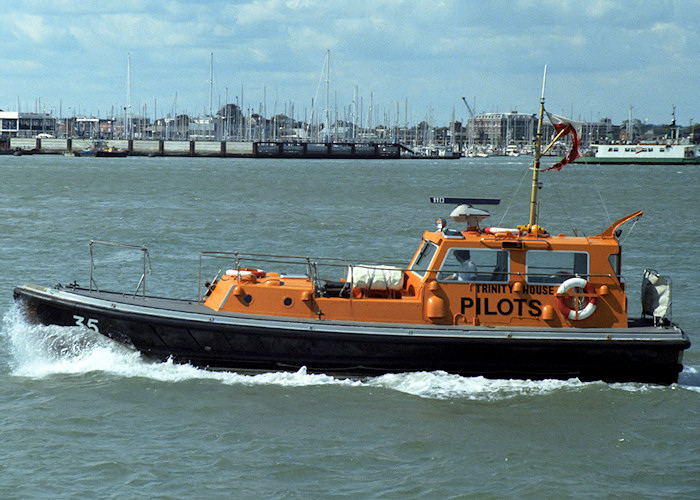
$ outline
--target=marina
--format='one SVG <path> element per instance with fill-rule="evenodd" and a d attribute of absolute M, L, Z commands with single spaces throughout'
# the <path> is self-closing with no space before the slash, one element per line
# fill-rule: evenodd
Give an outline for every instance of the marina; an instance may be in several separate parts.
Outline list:
<path fill-rule="evenodd" d="M 50 138 L 7 138 L 0 146 L 0 154 L 14 155 L 53 154 L 72 156 L 163 156 L 251 158 L 356 159 L 433 159 L 486 158 L 496 156 L 518 157 L 532 155 L 532 151 L 511 145 L 500 152 L 482 149 L 460 152 L 449 146 L 412 147 L 399 143 L 310 142 L 262 141 L 252 142 L 196 140 L 185 141 L 163 140 L 101 140 L 73 138 L 62 139 Z M 692 144 L 668 143 L 641 143 L 630 143 L 591 144 L 575 162 L 586 164 L 625 164 L 648 165 L 660 164 L 671 165 L 700 163 L 700 146 Z M 105 154 L 93 154 L 97 142 Z M 108 154 L 107 150 L 120 153 Z M 550 150 L 548 156 L 555 156 Z"/>
<path fill-rule="evenodd" d="M 327 116 L 325 123 L 298 121 L 282 114 L 269 118 L 259 115 L 243 115 L 238 105 L 226 104 L 214 115 L 192 117 L 183 115 L 175 118 L 152 118 L 141 116 L 101 118 L 85 117 L 56 118 L 48 114 L 34 113 L 0 112 L 0 154 L 64 154 L 78 156 L 96 141 L 131 156 L 252 157 L 258 158 L 353 159 L 434 159 L 485 158 L 493 156 L 533 155 L 536 125 L 535 115 L 511 111 L 504 113 L 475 113 L 463 97 L 470 115 L 465 125 L 451 118 L 449 126 L 440 126 L 426 122 L 393 126 L 351 123 Z M 700 153 L 697 145 L 700 139 L 695 126 L 684 127 L 676 125 L 674 108 L 670 126 L 658 126 L 633 122 L 631 115 L 625 125 L 614 125 L 609 118 L 595 122 L 578 122 L 578 138 L 582 154 L 577 163 L 654 164 L 697 163 Z M 569 146 L 571 140 L 564 138 L 553 142 L 546 155 L 562 156 Z M 543 138 L 550 142 L 557 134 L 554 124 L 547 120 L 542 125 Z"/>

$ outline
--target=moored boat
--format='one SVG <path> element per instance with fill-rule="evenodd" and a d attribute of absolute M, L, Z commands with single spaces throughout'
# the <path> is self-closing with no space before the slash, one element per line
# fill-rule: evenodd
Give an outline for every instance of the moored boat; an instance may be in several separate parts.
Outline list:
<path fill-rule="evenodd" d="M 505 156 L 517 157 L 520 156 L 520 152 L 517 146 L 513 144 L 511 144 L 506 147 L 505 152 Z"/>
<path fill-rule="evenodd" d="M 442 217 L 437 231 L 426 230 L 408 265 L 231 252 L 201 253 L 201 262 L 210 259 L 227 262 L 210 282 L 200 284 L 201 296 L 183 300 L 154 297 L 145 293 L 147 250 L 143 247 L 144 271 L 135 293 L 118 293 L 98 290 L 91 275 L 88 287 L 23 285 L 15 288 L 15 296 L 30 320 L 48 324 L 79 326 L 134 347 L 147 356 L 215 368 L 250 370 L 295 370 L 305 365 L 308 371 L 357 375 L 393 372 L 442 370 L 456 374 L 495 377 L 543 378 L 674 383 L 682 366 L 682 353 L 690 344 L 684 332 L 668 318 L 669 282 L 653 271 L 645 274 L 644 317 L 635 319 L 628 315 L 625 286 L 621 276 L 621 248 L 618 238 L 623 225 L 642 216 L 640 211 L 620 219 L 596 236 L 582 237 L 549 234 L 538 226 L 536 196 L 532 194 L 529 224 L 511 227 L 482 227 L 489 211 L 479 207 L 497 205 L 498 200 L 479 198 L 433 198 L 440 207 L 455 206 L 450 215 L 457 229 L 447 229 Z M 533 194 L 538 190 L 540 142 L 538 138 L 533 172 Z"/>
<path fill-rule="evenodd" d="M 592 144 L 587 153 L 577 159 L 576 163 L 601 164 L 700 164 L 700 146 L 688 144 L 674 144 L 640 143 L 638 144 Z"/>
<path fill-rule="evenodd" d="M 430 145 L 417 148 L 410 152 L 406 158 L 415 159 L 457 159 L 461 157 L 460 153 L 454 150 L 453 146 L 439 145 Z"/>
<path fill-rule="evenodd" d="M 691 144 L 688 138 L 681 140 L 679 136 L 680 131 L 676 124 L 674 107 L 668 140 L 656 142 L 647 142 L 599 144 L 591 144 L 587 152 L 576 160 L 577 163 L 600 164 L 665 164 L 669 165 L 688 164 L 700 164 L 700 146 Z"/>
<path fill-rule="evenodd" d="M 78 154 L 78 156 L 85 157 L 124 157 L 128 156 L 128 151 L 117 148 L 109 145 L 103 141 L 94 141 L 91 146 L 82 150 Z"/>

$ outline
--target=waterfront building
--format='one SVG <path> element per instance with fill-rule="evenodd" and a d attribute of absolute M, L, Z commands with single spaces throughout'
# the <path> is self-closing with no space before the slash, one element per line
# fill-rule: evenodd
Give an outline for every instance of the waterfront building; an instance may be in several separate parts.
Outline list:
<path fill-rule="evenodd" d="M 510 144 L 515 144 L 522 146 L 531 144 L 535 134 L 536 123 L 537 121 L 535 115 L 519 113 L 516 111 L 511 111 L 507 113 L 481 113 L 474 116 L 469 119 L 468 127 L 473 125 L 474 135 L 473 140 L 476 144 L 493 146 L 495 148 L 503 149 Z"/>
<path fill-rule="evenodd" d="M 191 140 L 205 141 L 210 140 L 212 141 L 217 139 L 217 119 L 214 117 L 207 116 L 190 119 L 188 126 L 188 138 Z"/>
<path fill-rule="evenodd" d="M 57 119 L 46 113 L 30 113 L 14 111 L 4 111 L 0 110 L 0 136 L 13 137 L 34 137 L 40 134 L 56 135 Z"/>

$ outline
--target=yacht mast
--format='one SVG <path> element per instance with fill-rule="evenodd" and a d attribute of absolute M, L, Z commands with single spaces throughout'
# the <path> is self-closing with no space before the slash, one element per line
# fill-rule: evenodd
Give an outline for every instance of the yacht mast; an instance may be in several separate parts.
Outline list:
<path fill-rule="evenodd" d="M 672 110 L 671 134 L 671 144 L 676 144 L 678 137 L 678 130 L 676 126 L 675 109 L 675 105 L 673 105 Z"/>
<path fill-rule="evenodd" d="M 130 65 L 130 54 L 128 51 L 127 56 L 127 108 L 128 112 L 126 118 L 129 124 L 129 130 L 130 131 L 126 132 L 127 123 L 124 124 L 125 128 L 125 136 L 127 140 L 131 138 L 131 102 L 131 88 Z"/>
<path fill-rule="evenodd" d="M 209 112 L 210 122 L 213 115 L 212 112 L 213 90 L 213 51 L 210 55 L 210 93 Z"/>
<path fill-rule="evenodd" d="M 634 130 L 632 124 L 632 111 L 633 107 L 634 106 L 630 105 L 629 110 L 628 125 L 627 129 L 628 128 L 627 132 L 628 140 L 627 142 L 630 144 L 632 143 L 634 138 L 633 137 Z"/>
<path fill-rule="evenodd" d="M 540 105 L 537 133 L 535 146 L 533 168 L 533 176 L 531 194 L 528 229 L 531 230 L 536 226 L 537 220 L 537 191 L 539 187 L 539 180 L 538 182 L 542 140 L 542 130 L 545 96 L 545 89 L 547 66 L 545 65 L 544 70 L 542 90 Z M 533 234 L 537 234 L 536 228 Z"/>
<path fill-rule="evenodd" d="M 330 104 L 329 97 L 330 75 L 330 49 L 327 49 L 326 66 L 326 128 L 325 130 L 326 140 L 330 140 Z"/>

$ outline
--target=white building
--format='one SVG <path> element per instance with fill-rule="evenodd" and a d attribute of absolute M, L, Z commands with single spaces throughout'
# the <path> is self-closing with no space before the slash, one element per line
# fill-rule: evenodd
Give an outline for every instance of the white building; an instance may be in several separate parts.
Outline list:
<path fill-rule="evenodd" d="M 481 113 L 476 115 L 469 119 L 468 127 L 473 125 L 474 135 L 472 139 L 475 143 L 483 145 L 490 145 L 494 147 L 504 148 L 510 144 L 516 144 L 522 146 L 531 144 L 535 134 L 537 122 L 537 116 L 530 114 L 523 114 L 513 111 L 506 113 Z"/>
<path fill-rule="evenodd" d="M 41 133 L 55 135 L 57 124 L 57 119 L 45 113 L 29 113 L 13 111 L 0 111 L 0 136 L 19 137 L 34 137 Z"/>

